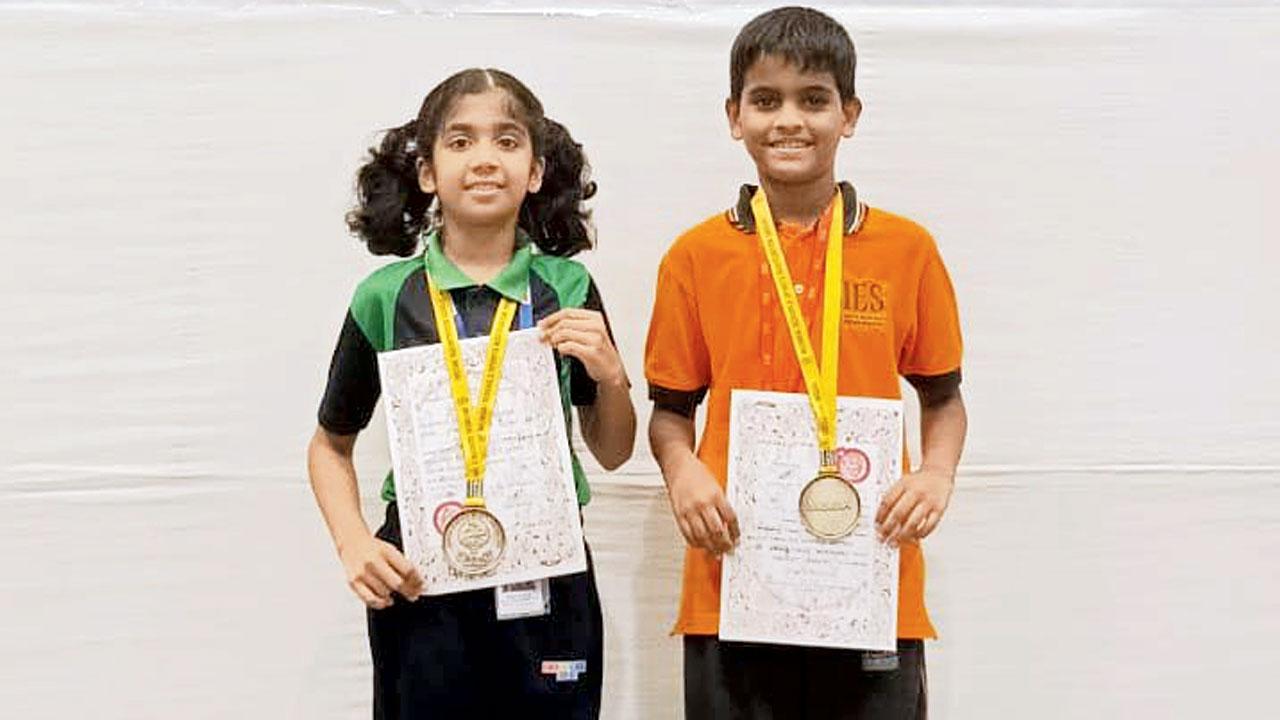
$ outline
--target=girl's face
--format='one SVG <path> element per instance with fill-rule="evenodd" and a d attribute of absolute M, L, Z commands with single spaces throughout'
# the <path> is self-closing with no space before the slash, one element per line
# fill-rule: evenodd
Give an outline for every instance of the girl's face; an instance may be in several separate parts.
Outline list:
<path fill-rule="evenodd" d="M 482 93 L 463 95 L 456 100 L 449 116 L 434 141 L 431 163 L 423 162 L 419 168 L 419 180 L 422 191 L 437 194 L 446 222 L 477 226 L 487 226 L 511 222 L 517 215 L 526 194 L 536 192 L 541 187 L 543 162 L 534 158 L 528 130 L 514 119 L 508 109 L 510 98 L 504 90 L 494 89 Z"/>

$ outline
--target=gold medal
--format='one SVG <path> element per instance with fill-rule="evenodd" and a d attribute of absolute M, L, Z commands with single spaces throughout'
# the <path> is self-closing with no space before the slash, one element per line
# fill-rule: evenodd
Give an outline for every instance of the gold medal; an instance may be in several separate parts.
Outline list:
<path fill-rule="evenodd" d="M 839 359 L 839 324 L 844 232 L 843 194 L 837 189 L 829 225 L 825 259 L 822 328 L 821 367 L 813 348 L 772 216 L 762 187 L 756 193 L 751 202 L 761 243 L 802 375 L 816 426 L 820 456 L 818 475 L 801 490 L 798 503 L 800 518 L 806 530 L 819 539 L 833 541 L 846 537 L 853 532 L 860 517 L 861 502 L 857 489 L 839 475 L 835 461 L 837 370 Z"/>
<path fill-rule="evenodd" d="M 802 523 L 811 534 L 820 539 L 831 541 L 842 539 L 853 532 L 860 517 L 861 499 L 856 487 L 837 472 L 828 468 L 824 466 L 813 480 L 806 484 L 799 495 L 799 511 Z"/>
<path fill-rule="evenodd" d="M 509 330 L 517 304 L 505 297 L 500 300 L 492 322 L 478 402 L 473 406 L 458 336 L 452 317 L 452 301 L 448 293 L 437 288 L 428 273 L 427 280 L 436 324 L 450 381 L 465 468 L 467 494 L 463 507 L 445 523 L 442 533 L 443 552 L 450 567 L 460 574 L 470 577 L 484 575 L 497 569 L 506 548 L 505 531 L 500 521 L 485 505 L 483 486 L 488 454 L 489 433 Z"/>
<path fill-rule="evenodd" d="M 445 526 L 443 534 L 443 549 L 448 565 L 461 575 L 473 577 L 488 574 L 497 568 L 506 548 L 505 530 L 499 520 L 489 510 L 479 507 L 468 507 L 455 514 Z"/>

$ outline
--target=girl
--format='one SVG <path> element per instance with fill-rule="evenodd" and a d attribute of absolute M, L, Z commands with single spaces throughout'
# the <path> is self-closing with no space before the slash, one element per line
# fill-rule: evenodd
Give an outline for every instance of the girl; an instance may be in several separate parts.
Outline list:
<path fill-rule="evenodd" d="M 512 326 L 535 321 L 556 353 L 566 422 L 570 424 L 569 405 L 577 406 L 586 445 L 606 469 L 616 468 L 631 455 L 636 424 L 625 369 L 614 345 L 598 291 L 584 267 L 566 258 L 592 245 L 592 226 L 582 203 L 595 193 L 583 152 L 564 127 L 545 117 L 540 102 L 519 80 L 496 69 L 468 69 L 449 77 L 427 95 L 415 120 L 387 132 L 357 176 L 358 204 L 347 216 L 348 225 L 375 254 L 413 255 L 423 239 L 425 251 L 376 271 L 358 287 L 340 333 L 308 458 L 311 484 L 353 591 L 368 607 L 368 629 L 374 666 L 374 718 L 477 717 L 520 716 L 593 719 L 599 713 L 602 663 L 602 620 L 590 557 L 586 573 L 550 579 L 547 614 L 499 621 L 492 589 L 425 598 L 422 580 L 403 554 L 392 478 L 383 483 L 386 523 L 373 535 L 362 517 L 352 454 L 357 433 L 367 425 L 380 392 L 376 352 L 440 342 L 426 280 L 450 294 L 460 337 L 486 335 L 500 300 L 507 298 L 525 304 Z M 580 504 L 589 500 L 589 489 L 576 456 L 573 463 Z"/>

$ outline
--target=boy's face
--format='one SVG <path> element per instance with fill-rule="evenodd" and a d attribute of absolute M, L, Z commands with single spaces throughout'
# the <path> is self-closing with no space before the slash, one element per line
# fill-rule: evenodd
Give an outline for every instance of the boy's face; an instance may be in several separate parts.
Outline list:
<path fill-rule="evenodd" d="M 834 77 L 827 71 L 805 72 L 781 57 L 766 55 L 752 64 L 745 74 L 742 93 L 738 102 L 725 101 L 732 137 L 742 141 L 756 165 L 761 178 L 787 184 L 819 181 L 833 177 L 836 151 L 841 137 L 851 137 L 861 110 L 860 100 L 851 97 L 842 102 Z"/>
<path fill-rule="evenodd" d="M 503 90 L 495 90 L 459 97 L 433 144 L 431 162 L 419 165 L 419 185 L 424 192 L 436 194 L 446 217 L 465 224 L 484 225 L 506 222 L 516 215 L 527 193 L 536 192 L 541 184 L 543 165 L 540 159 L 534 160 L 529 132 L 511 116 L 508 107 L 509 98 Z"/>

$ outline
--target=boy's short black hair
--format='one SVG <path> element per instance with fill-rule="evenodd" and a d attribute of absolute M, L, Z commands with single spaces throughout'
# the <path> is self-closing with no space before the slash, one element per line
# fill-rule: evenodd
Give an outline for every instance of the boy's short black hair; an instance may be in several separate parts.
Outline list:
<path fill-rule="evenodd" d="M 768 55 L 780 56 L 803 71 L 828 71 L 834 76 L 842 103 L 855 98 L 856 49 L 846 30 L 830 16 L 812 8 L 793 6 L 774 9 L 755 17 L 741 29 L 732 46 L 730 63 L 731 81 L 731 101 L 736 103 L 740 99 L 747 71 L 759 59 Z"/>

